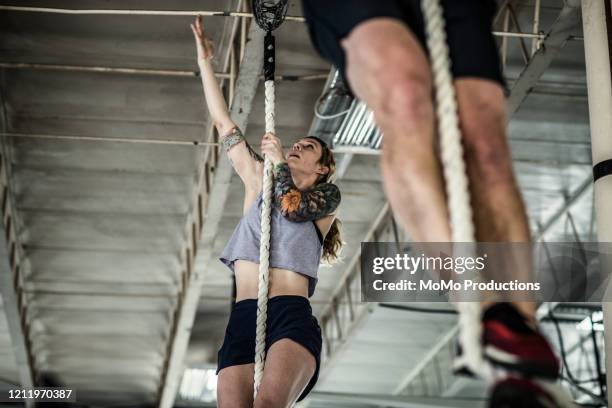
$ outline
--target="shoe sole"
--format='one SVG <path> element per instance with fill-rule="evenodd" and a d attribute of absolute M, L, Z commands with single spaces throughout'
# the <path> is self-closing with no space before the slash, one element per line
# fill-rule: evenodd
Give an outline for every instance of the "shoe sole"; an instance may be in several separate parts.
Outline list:
<path fill-rule="evenodd" d="M 491 365 L 491 372 L 505 371 L 508 374 L 515 374 L 521 377 L 533 378 L 532 377 L 555 381 L 558 379 L 559 374 L 555 367 L 547 367 L 540 364 L 521 361 L 513 355 L 491 346 L 486 346 L 483 351 L 485 361 Z M 470 370 L 463 358 L 457 357 L 454 363 L 454 370 L 455 374 L 471 377 L 476 377 L 475 373 Z"/>
<path fill-rule="evenodd" d="M 524 377 L 535 377 L 550 380 L 557 380 L 559 376 L 558 370 L 553 366 L 547 366 L 537 363 L 521 361 L 513 355 L 489 345 L 484 348 L 484 358 L 494 365 L 499 366 L 507 370 L 518 372 Z"/>
<path fill-rule="evenodd" d="M 520 378 L 509 378 L 496 383 L 489 399 L 489 407 L 493 408 L 575 408 L 576 406 L 572 401 L 566 390 L 562 388 L 560 384 L 556 383 L 539 381 L 530 381 Z"/>

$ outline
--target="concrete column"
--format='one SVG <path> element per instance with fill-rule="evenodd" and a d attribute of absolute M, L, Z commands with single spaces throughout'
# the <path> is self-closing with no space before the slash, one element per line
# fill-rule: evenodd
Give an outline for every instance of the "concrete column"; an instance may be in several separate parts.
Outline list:
<path fill-rule="evenodd" d="M 604 243 L 608 246 L 612 241 L 612 83 L 611 59 L 612 49 L 611 41 L 612 37 L 612 0 L 582 0 L 582 9 L 589 102 L 590 122 L 594 171 L 594 180 L 595 206 L 598 235 L 598 241 Z M 606 301 L 603 305 L 605 328 L 606 358 L 606 368 L 608 373 L 612 373 L 612 303 Z M 607 390 L 612 389 L 612 375 L 607 375 Z M 605 263 L 603 257 L 601 266 L 610 273 L 612 266 Z M 612 296 L 612 288 L 608 286 L 607 296 Z"/>

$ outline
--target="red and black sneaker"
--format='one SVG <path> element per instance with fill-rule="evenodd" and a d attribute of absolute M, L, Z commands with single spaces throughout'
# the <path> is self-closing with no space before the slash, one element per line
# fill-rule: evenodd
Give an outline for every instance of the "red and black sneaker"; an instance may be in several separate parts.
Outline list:
<path fill-rule="evenodd" d="M 544 386 L 540 383 L 521 378 L 513 377 L 509 377 L 498 382 L 493 386 L 489 401 L 489 407 L 496 408 L 555 408 L 574 407 L 574 405 L 563 391 L 553 385 Z"/>
<path fill-rule="evenodd" d="M 484 358 L 495 366 L 524 377 L 534 377 L 549 380 L 558 380 L 560 369 L 559 360 L 555 355 L 549 343 L 540 332 L 529 326 L 522 314 L 509 303 L 497 303 L 489 308 L 483 313 L 482 324 L 482 341 Z"/>
<path fill-rule="evenodd" d="M 559 362 L 548 342 L 538 331 L 529 326 L 525 318 L 510 303 L 496 303 L 483 312 L 481 341 L 483 358 L 491 367 L 494 378 L 503 378 L 509 375 L 540 378 L 546 380 L 558 380 L 560 367 Z M 467 367 L 459 344 L 458 356 L 455 363 L 455 373 L 465 375 L 475 375 Z"/>
<path fill-rule="evenodd" d="M 481 335 L 482 355 L 487 366 L 488 380 L 493 381 L 488 407 L 497 408 L 563 408 L 575 407 L 568 393 L 558 382 L 560 365 L 550 345 L 540 332 L 530 326 L 524 317 L 515 307 L 508 303 L 497 303 L 486 310 L 482 316 L 482 331 Z M 474 375 L 466 366 L 460 349 L 455 368 L 457 372 L 469 375 Z"/>

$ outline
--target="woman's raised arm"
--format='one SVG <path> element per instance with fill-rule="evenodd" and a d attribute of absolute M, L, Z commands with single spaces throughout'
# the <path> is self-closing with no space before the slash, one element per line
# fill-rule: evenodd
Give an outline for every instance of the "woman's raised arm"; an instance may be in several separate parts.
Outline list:
<path fill-rule="evenodd" d="M 246 188 L 259 191 L 261 183 L 262 164 L 263 160 L 251 147 L 246 141 L 241 131 L 232 120 L 229 114 L 227 105 L 215 76 L 211 61 L 214 54 L 214 47 L 212 41 L 206 36 L 202 24 L 202 16 L 197 16 L 195 23 L 191 27 L 196 43 L 198 65 L 200 69 L 202 83 L 206 101 L 213 123 L 219 134 L 224 148 L 234 168 L 244 183 Z"/>

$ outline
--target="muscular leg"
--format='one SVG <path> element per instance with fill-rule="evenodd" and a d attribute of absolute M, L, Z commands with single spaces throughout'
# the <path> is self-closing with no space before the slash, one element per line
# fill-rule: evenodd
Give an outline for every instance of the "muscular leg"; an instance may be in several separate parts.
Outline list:
<path fill-rule="evenodd" d="M 430 70 L 426 56 L 413 33 L 402 23 L 392 18 L 377 18 L 358 24 L 342 42 L 347 61 L 347 76 L 357 96 L 366 103 L 374 113 L 376 122 L 385 135 L 381 160 L 381 167 L 388 199 L 395 213 L 408 230 L 415 241 L 450 241 L 450 230 L 440 167 L 435 153 L 434 114 L 431 96 L 432 91 Z"/>
<path fill-rule="evenodd" d="M 219 372 L 218 379 L 217 393 L 218 407 L 223 408 L 252 408 L 253 404 L 254 368 L 254 364 L 246 364 L 234 366 L 224 368 Z"/>
<path fill-rule="evenodd" d="M 316 369 L 316 361 L 314 357 L 307 349 L 290 339 L 284 339 L 274 343 L 267 353 L 263 377 L 254 406 L 256 408 L 291 408 L 295 402 L 309 383 Z"/>
<path fill-rule="evenodd" d="M 376 18 L 358 25 L 342 43 L 347 59 L 347 76 L 356 94 L 374 111 L 375 119 L 385 135 L 381 164 L 387 195 L 394 211 L 416 241 L 451 241 L 442 177 L 435 151 L 434 114 L 431 97 L 431 78 L 429 64 L 422 48 L 408 28 L 398 21 L 387 18 Z M 524 207 L 513 174 L 505 133 L 504 99 L 501 87 L 494 82 L 477 79 L 458 79 L 456 84 L 472 198 L 478 241 L 529 242 L 529 233 Z M 534 305 L 530 303 L 517 303 L 518 308 L 529 317 L 533 316 Z"/>
<path fill-rule="evenodd" d="M 513 172 L 510 153 L 506 137 L 505 101 L 501 86 L 495 82 L 474 78 L 463 78 L 455 81 L 467 170 L 470 181 L 471 197 L 477 236 L 477 240 L 483 242 L 530 242 L 530 233 L 525 208 Z M 515 304 L 528 318 L 533 319 L 535 312 L 535 304 L 528 302 L 516 302 Z M 513 272 L 518 279 L 530 279 L 530 264 Z"/>
<path fill-rule="evenodd" d="M 463 78 L 455 81 L 466 162 L 470 183 L 478 241 L 495 242 L 503 241 L 512 242 L 528 242 L 530 237 L 525 210 L 513 173 L 510 153 L 505 134 L 506 123 L 505 112 L 505 102 L 501 86 L 495 82 L 473 78 Z"/>

